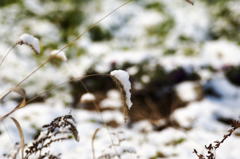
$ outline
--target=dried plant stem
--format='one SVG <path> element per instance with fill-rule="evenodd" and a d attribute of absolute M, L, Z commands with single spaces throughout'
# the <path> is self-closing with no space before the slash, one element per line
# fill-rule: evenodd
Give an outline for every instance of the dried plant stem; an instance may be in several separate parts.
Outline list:
<path fill-rule="evenodd" d="M 99 114 L 100 115 L 105 127 L 106 128 L 110 138 L 112 144 L 116 154 L 118 157 L 117 151 L 114 145 L 112 137 L 111 137 L 109 129 L 102 115 L 102 114 L 99 109 L 95 101 L 93 100 L 91 100 Z M 75 75 L 75 78 L 78 78 L 79 76 L 76 71 L 72 68 L 68 61 L 66 61 L 66 62 Z M 87 89 L 87 88 L 85 84 L 83 83 L 82 79 L 83 78 L 79 79 L 82 85 L 88 94 L 89 93 L 91 92 Z M 95 159 L 95 155 L 94 155 L 94 159 Z M 94 149 L 93 152 L 94 153 Z"/>
<path fill-rule="evenodd" d="M 101 75 L 105 75 L 110 76 L 107 74 L 92 74 L 94 75 L 89 75 L 81 77 L 74 78 L 70 80 L 64 82 L 52 87 L 45 91 L 32 98 L 26 102 L 26 104 L 38 97 L 47 92 L 58 87 L 62 85 L 78 79 L 80 80 L 84 87 L 87 92 L 90 93 L 84 84 L 81 80 L 84 78 L 94 76 Z M 117 153 L 117 151 L 113 143 L 113 140 L 110 134 L 109 128 L 108 127 L 98 107 L 95 101 L 92 100 L 93 103 L 101 118 L 108 132 L 110 139 L 112 143 L 117 156 L 118 156 Z M 76 73 L 74 70 L 73 71 Z"/>
<path fill-rule="evenodd" d="M 11 141 L 13 145 L 14 148 L 14 142 L 5 124 L 3 120 L 1 123 L 2 123 Z M 15 156 L 16 159 L 16 155 L 19 153 L 16 153 Z M 19 150 L 19 149 L 18 148 L 18 150 Z M 20 159 L 20 156 L 19 157 Z"/>
<path fill-rule="evenodd" d="M 117 153 L 116 147 L 114 145 L 113 140 L 108 127 L 102 115 L 102 114 L 96 104 L 94 100 L 93 102 L 97 110 L 100 115 L 105 127 L 106 128 L 108 133 L 113 147 L 115 152 L 118 157 L 118 159 L 120 159 L 120 158 Z"/>
<path fill-rule="evenodd" d="M 183 133 L 190 139 L 204 149 L 205 147 L 204 148 L 203 143 L 201 143 L 192 137 L 190 137 L 192 136 L 188 133 L 189 132 L 184 129 L 180 127 L 170 126 L 176 130 L 181 131 Z"/>
<path fill-rule="evenodd" d="M 122 7 L 128 3 L 132 1 L 133 0 L 128 0 L 128 1 L 124 3 L 118 7 L 102 18 L 92 25 L 82 33 L 69 43 L 66 45 L 61 49 L 54 55 L 52 56 L 42 64 L 36 69 L 32 72 L 26 77 L 17 84 L 16 87 L 18 87 L 20 85 L 27 79 L 31 76 L 42 67 L 53 58 L 59 53 L 69 46 L 71 44 L 81 37 L 84 34 L 100 22 Z M 77 79 L 81 79 L 80 80 L 83 86 L 88 93 L 90 92 L 88 90 L 82 81 L 81 80 L 84 77 L 78 77 L 80 78 L 75 78 L 71 80 L 69 80 L 65 82 L 55 86 L 40 94 L 34 97 L 25 103 L 26 104 L 28 103 L 39 96 L 59 86 L 72 81 Z M 115 146 L 114 148 L 113 140 L 111 136 L 108 128 L 106 122 L 105 122 L 101 113 L 98 107 L 97 108 L 97 104 L 93 101 L 93 103 L 95 106 L 102 119 L 103 122 L 107 130 L 109 135 L 115 151 L 117 156 L 118 156 L 117 153 Z M 10 52 L 17 44 L 17 42 L 9 51 L 3 59 L 0 64 L 1 65 L 7 56 Z M 69 63 L 67 64 L 71 67 L 69 64 Z"/>
<path fill-rule="evenodd" d="M 106 75 L 108 74 L 94 74 L 85 76 L 82 77 L 74 78 L 70 80 L 64 82 L 52 87 L 41 93 L 32 98 L 26 102 L 26 104 L 40 96 L 45 93 L 60 86 L 75 80 L 80 79 L 81 79 L 94 76 Z"/>
<path fill-rule="evenodd" d="M 93 159 L 95 159 L 95 155 L 94 146 L 94 140 L 97 133 L 97 132 L 102 128 L 104 127 L 99 127 L 101 128 L 96 129 L 93 136 L 92 137 L 92 147 Z"/>
<path fill-rule="evenodd" d="M 122 105 L 122 110 L 124 118 L 124 122 L 126 123 L 127 116 L 128 110 L 127 97 L 126 93 L 127 94 L 122 83 L 118 79 L 111 75 L 109 75 L 115 83 L 117 87 L 120 92 Z"/>
<path fill-rule="evenodd" d="M 10 52 L 17 44 L 17 43 L 12 46 L 12 47 L 4 57 L 1 62 L 0 65 L 1 66 L 3 62 L 6 58 Z"/>
<path fill-rule="evenodd" d="M 42 151 L 44 144 L 45 141 L 43 140 L 41 144 L 41 149 L 39 153 L 39 159 L 41 158 Z"/>
<path fill-rule="evenodd" d="M 10 134 L 3 120 L 2 122 L 1 122 L 5 129 L 13 145 L 14 145 L 14 142 L 11 136 L 10 135 Z"/>
<path fill-rule="evenodd" d="M 73 68 L 68 61 L 65 61 L 74 74 L 75 78 L 78 78 L 79 76 L 75 70 Z M 80 80 L 81 80 L 81 79 L 80 78 Z"/>
<path fill-rule="evenodd" d="M 73 72 L 75 76 L 75 78 L 81 77 L 77 74 L 77 73 L 69 63 L 70 62 L 66 61 L 67 64 Z M 89 93 L 89 91 L 84 83 L 83 83 L 82 79 L 79 79 L 81 83 L 85 90 Z"/>
<path fill-rule="evenodd" d="M 106 18 L 119 9 L 128 3 L 132 1 L 133 0 L 128 0 L 128 1 L 124 3 L 118 7 L 102 18 L 93 24 L 87 29 L 73 40 L 66 45 L 61 49 L 54 55 L 52 56 L 46 61 L 42 64 L 36 69 L 32 72 L 26 77 L 15 86 L 17 87 L 21 84 L 32 75 L 42 67 L 53 58 L 62 51 L 66 48 L 71 44 L 81 37 L 83 35 L 92 28 Z"/>
<path fill-rule="evenodd" d="M 4 127 L 5 128 L 8 135 L 13 145 L 14 145 L 14 143 L 12 137 L 11 137 L 9 132 L 3 120 L 2 123 Z"/>

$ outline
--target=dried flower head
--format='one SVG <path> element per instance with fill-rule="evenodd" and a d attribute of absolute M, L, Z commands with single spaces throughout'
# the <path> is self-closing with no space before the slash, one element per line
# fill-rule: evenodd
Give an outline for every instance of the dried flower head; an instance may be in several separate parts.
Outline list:
<path fill-rule="evenodd" d="M 129 75 L 126 71 L 120 70 L 115 70 L 110 73 L 111 76 L 114 80 L 120 90 L 122 95 L 124 95 L 123 97 L 124 101 L 124 105 L 129 109 L 131 108 L 132 104 L 131 99 L 131 95 L 130 91 L 131 87 L 131 84 L 129 80 Z"/>
<path fill-rule="evenodd" d="M 40 49 L 39 42 L 38 38 L 36 38 L 33 36 L 29 34 L 25 34 L 27 33 L 23 34 L 20 36 L 18 41 L 17 44 L 21 44 L 19 45 L 25 44 L 31 47 L 31 48 L 37 55 L 40 54 Z"/>
<path fill-rule="evenodd" d="M 130 91 L 131 87 L 131 84 L 129 80 L 129 75 L 126 71 L 120 70 L 115 70 L 110 73 L 111 76 L 109 76 L 113 79 L 117 86 L 120 91 L 122 103 L 122 107 L 125 120 L 126 123 L 126 119 L 127 109 L 130 109 L 132 105 L 131 99 L 131 95 Z"/>
<path fill-rule="evenodd" d="M 50 124 L 43 125 L 43 129 L 44 128 L 47 130 L 43 131 L 35 137 L 34 141 L 31 146 L 28 147 L 26 151 L 25 149 L 25 155 L 26 153 L 25 159 L 28 159 L 28 157 L 39 152 L 41 156 L 41 151 L 46 148 L 50 147 L 52 143 L 60 141 L 67 140 L 72 138 L 71 135 L 77 141 L 79 141 L 78 132 L 74 124 L 76 122 L 75 121 L 71 114 L 69 114 L 55 118 Z M 43 158 L 47 156 L 55 156 L 48 153 L 45 153 L 42 157 Z"/>
<path fill-rule="evenodd" d="M 65 52 L 61 51 L 62 52 L 58 52 L 61 50 L 54 50 L 51 52 L 51 56 L 54 56 L 64 61 L 67 61 L 67 56 L 66 58 Z"/>

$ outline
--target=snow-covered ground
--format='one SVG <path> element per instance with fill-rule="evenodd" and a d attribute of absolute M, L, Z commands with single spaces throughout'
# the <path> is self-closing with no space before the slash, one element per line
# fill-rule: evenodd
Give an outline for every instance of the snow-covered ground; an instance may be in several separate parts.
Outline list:
<path fill-rule="evenodd" d="M 183 81 L 179 83 L 175 83 L 173 87 L 180 99 L 189 104 L 174 111 L 171 116 L 171 120 L 179 123 L 180 127 L 168 127 L 160 131 L 156 130 L 155 126 L 160 127 L 166 122 L 162 119 L 155 121 L 143 120 L 133 123 L 128 120 L 126 124 L 121 110 L 121 102 L 119 93 L 115 89 L 107 91 L 105 99 L 101 100 L 99 106 L 103 108 L 112 107 L 112 109 L 103 111 L 102 116 L 107 123 L 115 121 L 118 126 L 109 128 L 113 140 L 116 145 L 121 140 L 121 144 L 115 147 L 121 158 L 140 158 L 145 159 L 150 158 L 189 159 L 198 158 L 193 152 L 194 148 L 200 153 L 208 154 L 204 147 L 217 140 L 221 140 L 231 127 L 219 121 L 240 120 L 240 88 L 226 76 L 226 69 L 240 65 L 240 42 L 231 37 L 239 37 L 240 33 L 236 32 L 229 37 L 227 33 L 234 32 L 234 26 L 227 15 L 231 15 L 235 23 L 240 25 L 239 14 L 240 3 L 236 0 L 222 4 L 230 13 L 218 18 L 221 2 L 217 4 L 210 4 L 203 0 L 196 1 L 194 6 L 179 0 L 151 0 L 145 1 L 141 0 L 130 2 L 98 24 L 101 28 L 110 32 L 112 36 L 111 40 L 93 41 L 89 32 L 85 34 L 77 41 L 64 50 L 69 61 L 58 64 L 48 63 L 19 86 L 26 90 L 28 98 L 31 98 L 52 86 L 64 82 L 77 75 L 83 76 L 90 69 L 100 73 L 110 73 L 113 65 L 119 70 L 127 63 L 132 64 L 126 70 L 133 79 L 142 70 L 141 78 L 132 84 L 132 90 L 145 90 L 144 86 L 152 81 L 154 69 L 159 65 L 163 66 L 165 72 L 169 72 L 181 66 L 188 73 L 197 72 L 200 77 L 198 81 Z M 50 57 L 53 50 L 59 50 L 71 40 L 95 22 L 122 4 L 122 0 L 113 0 L 93 1 L 83 4 L 82 11 L 85 16 L 81 25 L 77 26 L 77 35 L 69 35 L 66 41 L 62 40 L 63 31 L 59 25 L 45 18 L 54 13 L 70 12 L 75 6 L 69 2 L 34 1 L 24 0 L 22 4 L 14 3 L 0 8 L 0 61 L 24 32 L 39 38 L 41 51 L 38 58 L 27 45 L 17 46 L 13 49 L 0 67 L 0 93 L 14 86 Z M 30 103 L 25 107 L 14 112 L 11 116 L 17 119 L 22 127 L 26 143 L 30 144 L 34 136 L 41 126 L 48 123 L 57 117 L 67 114 L 72 110 L 72 115 L 76 120 L 80 139 L 79 143 L 73 140 L 56 143 L 51 146 L 51 151 L 56 154 L 61 153 L 61 159 L 88 159 L 93 158 L 92 149 L 92 137 L 96 129 L 104 126 L 100 114 L 96 111 L 91 111 L 80 108 L 76 109 L 70 107 L 74 100 L 71 93 L 73 88 L 69 84 L 65 84 L 59 88 L 52 90 L 50 96 L 43 95 L 46 99 L 42 102 Z M 12 152 L 15 143 L 20 141 L 17 129 L 12 121 L 8 117 L 0 126 L 0 155 Z M 224 142 L 216 152 L 216 158 L 221 159 L 238 159 L 240 154 L 239 147 L 240 137 L 240 130 L 237 130 L 231 137 Z M 108 132 L 105 128 L 101 128 L 94 139 L 95 156 L 99 157 L 105 154 L 115 154 L 114 148 L 109 148 L 111 142 Z M 18 104 L 16 96 L 12 95 L 0 102 L 0 116 L 4 115 L 13 109 Z M 203 90 L 211 90 L 212 95 L 205 92 L 201 99 L 197 93 L 196 86 Z M 240 72 L 236 71 L 232 78 L 237 77 Z M 78 53 L 80 49 L 85 50 L 79 56 Z M 222 34 L 221 29 L 226 29 Z M 141 70 L 138 65 L 143 66 Z M 136 106 L 134 101 L 132 107 Z"/>

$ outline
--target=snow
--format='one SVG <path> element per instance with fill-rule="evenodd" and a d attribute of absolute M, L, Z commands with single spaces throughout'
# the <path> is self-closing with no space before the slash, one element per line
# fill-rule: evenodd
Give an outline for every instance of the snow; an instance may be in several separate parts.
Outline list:
<path fill-rule="evenodd" d="M 31 46 L 33 49 L 34 50 L 39 54 L 40 53 L 40 49 L 39 42 L 38 38 L 36 38 L 33 36 L 29 34 L 23 33 L 25 34 L 22 34 L 19 38 L 19 42 L 23 42 L 21 43 Z"/>
<path fill-rule="evenodd" d="M 149 83 L 150 81 L 150 77 L 147 75 L 143 75 L 141 78 L 141 80 L 145 83 Z"/>
<path fill-rule="evenodd" d="M 195 90 L 198 85 L 197 83 L 193 82 L 183 82 L 179 84 L 175 87 L 177 93 L 181 100 L 186 101 L 193 101 L 197 99 L 197 94 L 196 90 Z"/>
<path fill-rule="evenodd" d="M 204 45 L 203 54 L 203 58 L 206 63 L 211 64 L 214 68 L 219 69 L 223 66 L 226 65 L 239 65 L 240 63 L 240 53 L 239 55 L 240 50 L 239 46 L 236 44 L 227 40 L 221 39 L 220 40 L 214 41 L 210 41 L 205 43 Z"/>
<path fill-rule="evenodd" d="M 216 77 L 214 78 L 208 82 L 205 86 L 207 87 L 205 88 L 210 88 L 214 90 L 217 94 L 224 98 L 234 98 L 240 96 L 240 89 L 229 82 L 226 78 L 222 77 L 218 77 L 217 79 Z"/>
<path fill-rule="evenodd" d="M 62 60 L 66 62 L 67 60 L 67 58 L 64 51 L 57 50 L 53 50 L 51 53 L 51 56 L 53 56 Z"/>
<path fill-rule="evenodd" d="M 86 93 L 82 95 L 80 101 L 81 102 L 94 101 L 95 99 L 95 98 L 94 94 L 90 93 Z"/>
<path fill-rule="evenodd" d="M 34 39 L 35 38 L 31 35 L 27 34 L 22 34 L 19 38 L 20 40 L 29 45 L 31 45 L 33 43 Z"/>
<path fill-rule="evenodd" d="M 133 66 L 127 69 L 128 74 L 132 76 L 136 74 L 139 70 L 137 66 Z"/>
<path fill-rule="evenodd" d="M 105 98 L 105 99 L 101 101 L 100 106 L 100 107 L 105 108 L 113 108 L 118 109 L 116 108 L 121 108 L 122 105 L 120 97 L 120 93 L 116 90 L 109 90 L 107 93 L 107 98 Z"/>
<path fill-rule="evenodd" d="M 166 73 L 181 66 L 188 72 L 192 69 L 201 76 L 199 83 L 191 82 L 182 82 L 174 86 L 180 98 L 189 104 L 174 111 L 169 118 L 179 122 L 180 128 L 168 127 L 160 131 L 155 130 L 156 126 L 161 126 L 167 123 L 164 119 L 157 121 L 144 120 L 133 123 L 124 123 L 122 114 L 120 110 L 121 104 L 120 95 L 117 90 L 109 90 L 104 99 L 98 102 L 101 108 L 113 108 L 102 112 L 102 116 L 106 122 L 117 122 L 118 128 L 109 127 L 111 133 L 117 134 L 121 139 L 126 138 L 116 148 L 121 157 L 130 159 L 137 158 L 154 158 L 160 152 L 171 159 L 193 159 L 198 157 L 193 152 L 194 147 L 199 153 L 207 154 L 205 147 L 216 140 L 221 140 L 224 134 L 228 133 L 230 126 L 220 122 L 219 118 L 238 120 L 240 115 L 239 105 L 240 101 L 240 88 L 230 83 L 225 76 L 223 68 L 227 66 L 238 66 L 240 62 L 240 47 L 237 41 L 227 39 L 223 37 L 216 39 L 209 37 L 209 31 L 215 31 L 224 28 L 229 29 L 229 22 L 223 18 L 216 19 L 209 13 L 216 12 L 216 8 L 201 1 L 196 2 L 194 6 L 187 4 L 183 1 L 155 0 L 147 1 L 133 1 L 98 24 L 102 29 L 109 29 L 114 38 L 108 41 L 92 42 L 87 33 L 65 50 L 69 55 L 67 60 L 80 76 L 84 76 L 89 69 L 94 69 L 101 74 L 112 71 L 112 63 L 116 64 L 114 69 L 119 69 L 127 63 L 131 67 L 124 68 L 132 77 L 133 83 L 130 82 L 129 91 L 132 85 L 136 91 L 144 90 L 147 83 L 152 80 L 152 73 L 157 65 L 163 66 Z M 75 7 L 68 3 L 62 3 L 46 2 L 24 0 L 23 4 L 32 12 L 38 15 L 30 18 L 23 16 L 25 8 L 19 7 L 16 3 L 0 8 L 0 37 L 5 37 L 0 39 L 0 59 L 7 53 L 18 37 L 28 29 L 29 34 L 24 34 L 19 38 L 24 43 L 33 47 L 40 53 L 39 41 L 31 35 L 39 37 L 44 50 L 42 56 L 35 60 L 32 56 L 24 53 L 28 51 L 27 46 L 15 47 L 8 56 L 0 68 L 0 93 L 13 87 L 47 59 L 49 58 L 49 53 L 54 48 L 61 48 L 66 44 L 61 39 L 62 30 L 54 23 L 43 18 L 37 20 L 37 16 L 44 16 L 49 15 L 54 11 L 70 11 Z M 68 114 L 74 100 L 71 93 L 72 89 L 70 84 L 65 84 L 49 92 L 50 96 L 42 94 L 43 101 L 29 104 L 10 115 L 17 119 L 22 127 L 25 139 L 25 143 L 30 144 L 34 135 L 43 125 L 48 123 L 56 117 Z M 62 153 L 61 159 L 76 159 L 80 158 L 89 159 L 93 158 L 91 145 L 92 137 L 96 129 L 103 126 L 101 116 L 95 111 L 89 111 L 82 109 L 72 109 L 72 115 L 76 120 L 80 138 L 78 143 L 73 140 L 57 143 L 50 147 L 53 154 Z M 72 72 L 65 65 L 55 66 L 49 62 L 21 85 L 26 90 L 28 99 L 45 91 L 49 86 L 59 84 L 72 78 Z M 85 5 L 83 11 L 87 16 L 76 30 L 82 33 L 85 29 L 123 3 L 119 0 L 105 0 L 100 2 L 92 1 Z M 0 126 L 0 155 L 10 152 L 14 147 L 13 143 L 19 141 L 19 135 L 15 126 L 11 120 L 7 119 Z M 238 159 L 239 155 L 240 131 L 238 130 L 216 150 L 216 158 Z M 94 142 L 94 146 L 96 150 L 96 157 L 109 153 L 115 154 L 114 150 L 108 148 L 111 143 L 107 131 L 103 128 L 98 133 Z M 147 32 L 150 27 L 157 26 L 169 18 L 174 19 L 175 24 L 161 44 L 157 42 L 159 37 L 150 37 Z M 0 117 L 12 110 L 18 103 L 16 98 L 8 96 L 0 104 Z M 200 101 L 196 100 L 197 95 L 193 88 L 198 85 L 211 89 L 221 96 L 217 98 L 207 95 Z M 225 5 L 238 21 L 240 1 L 232 1 Z M 145 5 L 155 2 L 160 3 L 164 6 L 164 13 L 150 9 L 144 9 Z M 186 57 L 183 50 L 187 48 L 193 48 L 196 54 Z M 176 54 L 165 56 L 164 51 L 170 48 L 176 49 Z M 178 39 L 180 34 L 194 40 L 190 42 L 183 42 Z M 174 146 L 167 143 L 184 138 L 185 141 Z M 146 71 L 139 78 L 141 82 L 134 82 L 136 76 L 142 71 Z M 79 48 L 86 50 L 81 56 L 76 56 Z M 134 153 L 121 153 L 126 149 Z M 117 141 L 116 135 L 112 135 L 115 144 Z M 205 67 L 212 66 L 216 72 Z M 142 70 L 142 62 L 147 63 Z M 121 78 L 126 73 L 120 73 Z M 130 76 L 126 75 L 127 82 Z M 70 36 L 68 40 L 74 38 Z"/>
<path fill-rule="evenodd" d="M 123 85 L 124 89 L 124 90 L 126 93 L 126 101 L 128 109 L 130 109 L 132 105 L 131 99 L 131 95 L 130 91 L 131 87 L 131 84 L 129 80 L 129 75 L 126 71 L 120 70 L 113 70 L 115 71 L 111 71 L 110 74 L 111 75 L 115 77 L 115 78 L 119 80 L 119 82 Z"/>

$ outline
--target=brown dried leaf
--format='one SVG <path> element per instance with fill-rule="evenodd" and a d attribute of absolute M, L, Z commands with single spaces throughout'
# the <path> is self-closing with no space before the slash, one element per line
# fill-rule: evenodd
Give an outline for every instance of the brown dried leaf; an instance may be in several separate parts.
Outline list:
<path fill-rule="evenodd" d="M 21 127 L 19 123 L 15 118 L 11 117 L 10 118 L 12 119 L 16 126 L 18 130 L 20 138 L 22 153 L 22 159 L 24 158 L 24 138 L 23 133 Z"/>
<path fill-rule="evenodd" d="M 2 121 L 15 111 L 20 108 L 24 107 L 26 104 L 26 91 L 22 88 L 18 87 L 15 87 L 11 88 L 7 90 L 0 95 L 0 101 L 4 98 L 9 94 L 12 92 L 14 92 L 18 94 L 23 98 L 21 102 L 19 102 L 19 104 L 11 111 L 2 117 L 0 118 L 0 122 Z"/>

